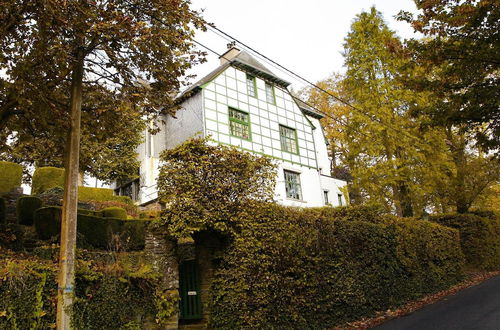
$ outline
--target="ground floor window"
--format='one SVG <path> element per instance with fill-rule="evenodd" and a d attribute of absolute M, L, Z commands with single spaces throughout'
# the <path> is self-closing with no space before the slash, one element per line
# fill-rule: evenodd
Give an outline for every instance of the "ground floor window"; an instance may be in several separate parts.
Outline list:
<path fill-rule="evenodd" d="M 301 186 L 300 181 L 300 174 L 292 171 L 284 170 L 285 185 L 286 191 L 286 197 L 289 198 L 293 199 L 302 200 Z"/>
<path fill-rule="evenodd" d="M 139 199 L 140 185 L 140 181 L 141 180 L 137 179 L 124 184 L 120 185 L 120 187 L 116 189 L 115 190 L 115 194 L 119 196 L 126 196 L 130 197 L 133 201 L 138 201 Z"/>
<path fill-rule="evenodd" d="M 338 200 L 339 206 L 342 206 L 343 204 L 342 198 L 342 194 L 338 194 Z"/>
<path fill-rule="evenodd" d="M 325 205 L 330 205 L 329 198 L 328 190 L 324 190 L 323 193 L 324 197 L 324 201 Z"/>

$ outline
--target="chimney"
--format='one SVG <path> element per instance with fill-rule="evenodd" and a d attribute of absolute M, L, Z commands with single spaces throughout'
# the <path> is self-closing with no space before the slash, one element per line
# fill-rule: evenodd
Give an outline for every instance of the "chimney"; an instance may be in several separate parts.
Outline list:
<path fill-rule="evenodd" d="M 240 53 L 240 49 L 239 49 L 235 47 L 236 43 L 235 41 L 232 42 L 227 44 L 227 46 L 228 50 L 223 54 L 219 57 L 220 61 L 221 66 L 222 65 L 226 63 L 231 61 L 233 59 Z"/>

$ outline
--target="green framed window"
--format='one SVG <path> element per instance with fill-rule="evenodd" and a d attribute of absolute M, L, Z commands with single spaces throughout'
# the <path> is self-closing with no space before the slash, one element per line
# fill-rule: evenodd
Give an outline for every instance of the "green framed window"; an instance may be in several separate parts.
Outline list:
<path fill-rule="evenodd" d="M 200 275 L 198 270 L 198 266 L 195 260 L 183 261 L 179 266 L 179 283 L 180 305 L 179 303 L 180 311 L 180 319 L 187 320 L 200 319 L 203 317 L 202 310 L 200 286 Z"/>
<path fill-rule="evenodd" d="M 255 97 L 257 97 L 257 95 L 256 80 L 254 76 L 248 74 L 246 75 L 247 91 L 248 95 Z"/>
<path fill-rule="evenodd" d="M 302 200 L 301 186 L 300 181 L 300 174 L 292 171 L 284 170 L 285 185 L 286 193 L 286 197 L 291 199 Z"/>
<path fill-rule="evenodd" d="M 281 149 L 284 151 L 296 154 L 298 154 L 298 149 L 297 134 L 295 129 L 280 125 L 279 128 L 280 133 Z"/>
<path fill-rule="evenodd" d="M 231 135 L 245 139 L 250 140 L 250 125 L 249 114 L 245 112 L 233 108 L 229 108 L 229 115 L 230 131 Z"/>
<path fill-rule="evenodd" d="M 323 190 L 324 199 L 325 205 L 330 205 L 329 196 L 329 191 L 327 190 Z"/>
<path fill-rule="evenodd" d="M 266 83 L 265 86 L 266 94 L 266 98 L 267 102 L 272 104 L 276 104 L 274 86 L 268 83 Z"/>

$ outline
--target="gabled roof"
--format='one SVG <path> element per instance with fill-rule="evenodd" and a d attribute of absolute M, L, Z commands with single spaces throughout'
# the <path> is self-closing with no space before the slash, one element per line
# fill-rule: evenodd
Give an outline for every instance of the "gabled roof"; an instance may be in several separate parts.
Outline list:
<path fill-rule="evenodd" d="M 299 107 L 304 113 L 304 114 L 320 119 L 324 117 L 324 115 L 310 106 L 310 105 L 300 99 L 299 98 L 292 95 L 292 97 L 295 101 Z"/>
<path fill-rule="evenodd" d="M 290 83 L 278 77 L 267 68 L 259 62 L 253 57 L 249 54 L 244 51 L 241 52 L 231 60 L 231 64 L 236 67 L 242 68 L 243 70 L 279 85 L 284 88 L 289 87 Z"/>
<path fill-rule="evenodd" d="M 267 68 L 251 55 L 244 51 L 240 51 L 234 58 L 222 64 L 207 75 L 195 83 L 179 95 L 176 102 L 178 104 L 199 91 L 202 87 L 202 86 L 216 78 L 218 75 L 231 66 L 238 68 L 253 75 L 264 79 L 282 87 L 286 90 L 290 83 L 280 78 Z M 324 116 L 309 106 L 305 103 L 294 97 L 293 97 L 300 109 L 307 115 L 317 118 L 323 118 Z"/>

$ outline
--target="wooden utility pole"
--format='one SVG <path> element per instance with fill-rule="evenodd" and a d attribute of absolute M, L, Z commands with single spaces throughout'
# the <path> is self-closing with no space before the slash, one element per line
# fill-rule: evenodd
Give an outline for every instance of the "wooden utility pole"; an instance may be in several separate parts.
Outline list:
<path fill-rule="evenodd" d="M 74 274 L 76 242 L 78 194 L 79 171 L 80 131 L 82 96 L 82 88 L 84 65 L 84 49 L 80 47 L 76 50 L 73 64 L 71 90 L 70 111 L 70 129 L 68 137 L 66 154 L 64 194 L 62 212 L 61 234 L 59 264 L 57 306 L 57 329 L 62 330 L 69 330 L 71 323 L 71 306 L 73 302 L 74 290 Z"/>

